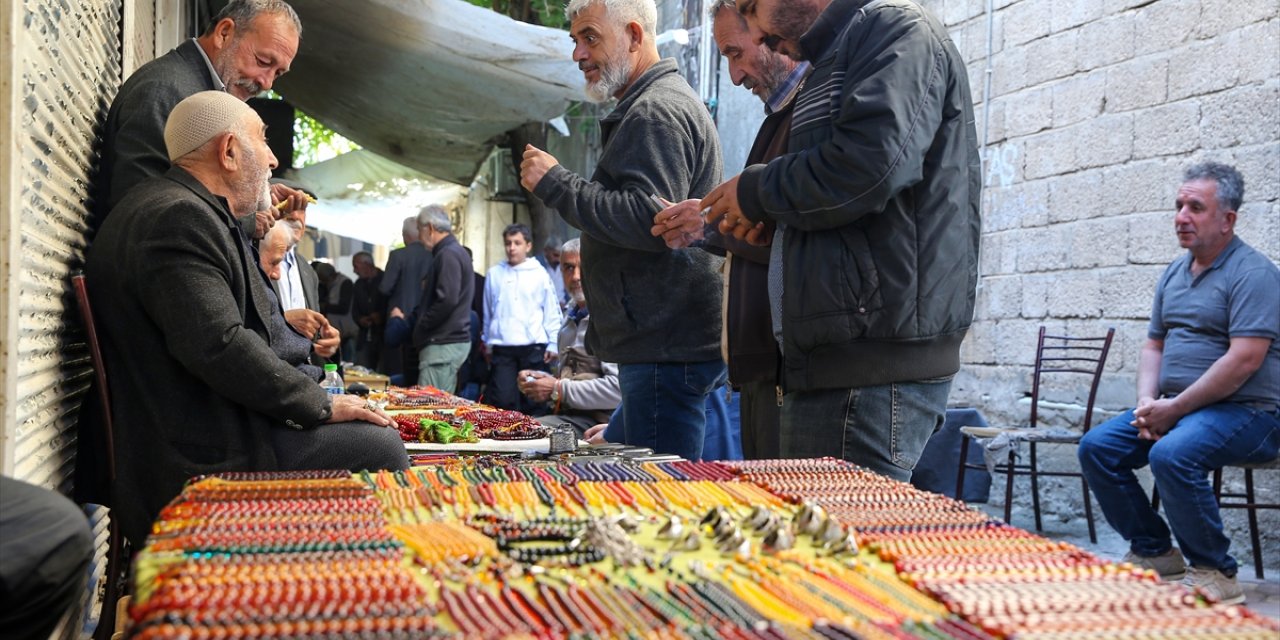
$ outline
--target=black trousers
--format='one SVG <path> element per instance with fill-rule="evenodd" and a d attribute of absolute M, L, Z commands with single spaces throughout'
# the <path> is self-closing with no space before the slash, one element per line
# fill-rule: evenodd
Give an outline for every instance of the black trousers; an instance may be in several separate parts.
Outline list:
<path fill-rule="evenodd" d="M 84 595 L 87 568 L 93 556 L 93 538 L 84 512 L 70 500 L 58 493 L 0 475 L 0 638 L 46 640 L 64 613 Z"/>
<path fill-rule="evenodd" d="M 548 366 L 543 360 L 547 344 L 536 344 L 520 346 L 490 346 L 491 360 L 490 378 L 484 397 L 484 403 L 503 409 L 513 409 L 529 413 L 535 409 L 535 405 L 520 393 L 517 384 L 516 375 L 521 370 L 527 369 L 549 371 Z"/>

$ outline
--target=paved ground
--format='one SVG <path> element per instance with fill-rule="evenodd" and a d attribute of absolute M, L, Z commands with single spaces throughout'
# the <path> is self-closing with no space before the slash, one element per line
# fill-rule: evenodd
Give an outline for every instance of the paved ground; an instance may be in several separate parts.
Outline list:
<path fill-rule="evenodd" d="M 1266 580 L 1258 580 L 1255 576 L 1247 538 L 1242 545 L 1233 547 L 1233 553 L 1241 565 L 1238 577 L 1247 597 L 1246 605 L 1251 609 L 1275 619 L 1280 619 L 1280 558 L 1264 558 Z M 1120 560 L 1128 550 L 1128 544 L 1102 521 L 1097 522 L 1098 544 L 1090 543 L 1086 524 L 1082 518 L 1068 522 L 1062 522 L 1050 516 L 1043 521 L 1044 529 L 1040 534 L 1055 540 L 1063 540 L 1105 558 Z M 1015 506 L 1012 516 L 1012 525 L 1034 531 L 1034 518 L 1030 509 Z M 1003 516 L 1002 507 L 980 504 L 972 504 L 1000 520 Z"/>

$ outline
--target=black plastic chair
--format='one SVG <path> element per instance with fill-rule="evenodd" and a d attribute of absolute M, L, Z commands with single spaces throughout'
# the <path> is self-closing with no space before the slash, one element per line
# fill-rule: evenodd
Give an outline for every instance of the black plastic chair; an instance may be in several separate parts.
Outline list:
<path fill-rule="evenodd" d="M 995 472 L 1006 474 L 1004 520 L 1007 524 L 1011 519 L 1014 480 L 1015 476 L 1028 476 L 1030 480 L 1036 531 L 1043 531 L 1039 487 L 1039 477 L 1075 477 L 1080 479 L 1090 541 L 1097 543 L 1096 529 L 1092 514 L 1091 494 L 1082 473 L 1078 471 L 1044 471 L 1039 468 L 1037 457 L 1037 444 L 1078 444 L 1082 436 L 1090 429 L 1098 388 L 1113 339 L 1115 330 L 1110 327 L 1102 337 L 1049 336 L 1042 325 L 1039 330 L 1032 385 L 1030 419 L 1027 426 L 1004 428 L 961 427 L 962 440 L 955 496 L 959 500 L 963 494 L 966 469 L 983 468 L 966 462 L 970 438 L 991 438 L 1008 431 L 1016 440 L 1027 442 L 1029 450 L 1027 463 L 1017 463 L 1016 446 L 1010 448 L 1007 461 L 995 466 Z M 1047 376 L 1057 379 L 1078 376 L 1091 378 L 1080 434 L 1062 435 L 1050 434 L 1039 428 L 1041 394 Z"/>

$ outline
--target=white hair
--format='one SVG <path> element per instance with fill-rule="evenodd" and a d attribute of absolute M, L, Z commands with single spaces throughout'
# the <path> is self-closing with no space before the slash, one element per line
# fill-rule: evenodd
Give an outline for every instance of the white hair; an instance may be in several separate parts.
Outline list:
<path fill-rule="evenodd" d="M 296 230 L 294 225 L 289 223 L 296 221 L 280 221 L 273 225 L 264 236 L 262 240 L 262 245 L 266 246 L 271 242 L 275 236 L 283 234 L 285 238 L 285 250 L 286 252 L 296 246 Z"/>
<path fill-rule="evenodd" d="M 566 6 L 565 11 L 566 16 L 571 20 L 588 7 L 594 5 L 600 5 L 604 7 L 609 21 L 616 26 L 623 26 L 631 22 L 636 22 L 641 26 L 645 34 L 651 37 L 656 37 L 657 9 L 654 0 L 570 0 Z"/>

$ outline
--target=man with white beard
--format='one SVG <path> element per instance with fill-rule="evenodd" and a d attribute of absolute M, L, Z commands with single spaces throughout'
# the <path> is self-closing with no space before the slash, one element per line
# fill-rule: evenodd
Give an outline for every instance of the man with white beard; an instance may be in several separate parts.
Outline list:
<path fill-rule="evenodd" d="M 678 201 L 702 196 L 718 183 L 722 167 L 720 143 L 706 108 L 679 73 L 674 60 L 659 58 L 655 39 L 656 10 L 653 0 L 572 0 L 566 9 L 575 46 L 573 57 L 586 77 L 588 97 L 597 103 L 617 98 L 617 106 L 600 122 L 604 147 L 595 172 L 589 181 L 560 166 L 554 157 L 532 146 L 526 147 L 521 168 L 522 184 L 581 231 L 581 260 L 586 269 L 583 285 L 592 310 L 586 345 L 601 360 L 618 363 L 625 442 L 694 460 L 700 459 L 706 422 L 704 407 L 707 394 L 724 381 L 725 367 L 719 349 L 722 291 L 717 272 L 721 259 L 697 249 L 671 249 L 650 234 L 654 214 L 663 207 L 658 200 Z"/>
<path fill-rule="evenodd" d="M 151 522 L 191 477 L 229 471 L 262 471 L 308 469 L 407 469 L 405 449 L 388 415 L 356 396 L 330 395 L 312 379 L 272 350 L 289 334 L 239 220 L 254 214 L 267 197 L 266 180 L 277 161 L 266 144 L 264 124 L 254 111 L 230 93 L 207 91 L 192 95 L 175 106 L 165 128 L 166 149 L 173 166 L 165 174 L 143 180 L 113 209 L 88 252 L 86 274 L 110 379 L 117 477 L 112 515 L 135 548 L 141 548 Z M 309 341 L 300 337 L 304 358 Z"/>

